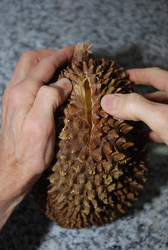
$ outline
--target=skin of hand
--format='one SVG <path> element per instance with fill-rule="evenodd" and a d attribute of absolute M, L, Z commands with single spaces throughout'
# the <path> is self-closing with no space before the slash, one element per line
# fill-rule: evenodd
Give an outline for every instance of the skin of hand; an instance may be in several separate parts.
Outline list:
<path fill-rule="evenodd" d="M 55 129 L 54 114 L 58 106 L 64 102 L 70 93 L 72 86 L 69 80 L 63 79 L 49 85 L 46 85 L 52 78 L 57 69 L 65 64 L 69 63 L 73 54 L 74 46 L 70 46 L 57 51 L 52 49 L 48 49 L 32 51 L 26 51 L 21 55 L 11 80 L 4 93 L 1 107 L 2 111 L 2 117 L 0 143 L 0 216 L 0 230 L 11 214 L 43 172 L 49 165 L 53 156 L 55 136 Z"/>
<path fill-rule="evenodd" d="M 101 101 L 101 105 L 104 110 L 108 113 L 116 117 L 121 119 L 138 121 L 140 120 L 147 124 L 150 129 L 147 134 L 149 141 L 156 142 L 163 142 L 168 145 L 168 72 L 156 67 L 151 68 L 137 69 L 132 69 L 127 71 L 129 78 L 134 84 L 147 85 L 151 85 L 155 87 L 158 91 L 142 95 L 136 93 L 122 94 L 109 94 L 104 96 Z"/>

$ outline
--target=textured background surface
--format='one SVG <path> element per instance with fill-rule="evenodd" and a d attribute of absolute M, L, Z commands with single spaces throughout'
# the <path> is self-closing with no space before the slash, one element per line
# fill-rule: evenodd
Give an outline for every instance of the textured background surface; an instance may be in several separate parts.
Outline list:
<path fill-rule="evenodd" d="M 154 66 L 158 66 L 168 70 L 168 0 L 135 0 L 103 0 L 79 0 L 75 2 L 74 0 L 44 0 L 25 0 L 21 1 L 15 0 L 0 0 L 0 100 L 1 102 L 3 92 L 11 77 L 16 64 L 22 52 L 28 49 L 51 48 L 57 48 L 83 41 L 94 44 L 92 50 L 95 56 L 107 57 L 117 60 L 118 64 L 127 68 Z M 62 229 L 55 224 L 49 221 L 34 202 L 30 194 L 26 197 L 13 214 L 3 229 L 0 234 L 0 249 L 7 250 L 31 250 L 35 249 L 42 250 L 72 250 L 70 249 L 82 250 L 86 249 L 90 250 L 103 249 L 101 250 L 154 249 L 168 249 L 168 188 L 167 184 L 168 178 L 168 147 L 162 145 L 148 145 L 150 162 L 148 177 L 144 190 L 140 194 L 139 200 L 129 209 L 125 215 L 118 218 L 113 222 L 96 228 L 88 228 L 80 230 L 70 230 Z M 148 88 L 141 87 L 139 91 L 142 92 L 149 91 Z"/>

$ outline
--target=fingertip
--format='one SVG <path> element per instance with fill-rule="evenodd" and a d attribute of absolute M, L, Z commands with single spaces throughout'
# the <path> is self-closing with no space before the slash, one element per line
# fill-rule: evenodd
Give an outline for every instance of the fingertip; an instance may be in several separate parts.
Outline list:
<path fill-rule="evenodd" d="M 134 69 L 129 69 L 124 72 L 129 76 L 130 76 L 130 75 L 133 70 Z"/>
<path fill-rule="evenodd" d="M 67 46 L 70 48 L 74 50 L 76 45 L 70 44 L 72 45 Z"/>
<path fill-rule="evenodd" d="M 134 69 L 130 69 L 126 70 L 126 74 L 127 74 L 129 79 L 134 83 L 137 83 L 137 75 L 136 77 L 137 73 L 142 69 L 138 69 L 136 68 Z"/>
<path fill-rule="evenodd" d="M 146 142 L 149 143 L 163 143 L 164 141 L 163 140 L 158 134 L 151 130 L 147 131 L 146 132 Z"/>
<path fill-rule="evenodd" d="M 106 94 L 108 95 L 103 96 L 101 100 L 101 107 L 106 111 L 108 109 L 109 103 L 110 95 Z"/>
<path fill-rule="evenodd" d="M 75 45 L 72 45 L 65 47 L 58 50 L 60 52 L 64 52 L 67 58 L 67 62 L 70 62 L 74 53 Z"/>
<path fill-rule="evenodd" d="M 52 88 L 56 89 L 57 97 L 57 107 L 63 103 L 68 97 L 70 94 L 72 90 L 72 85 L 70 80 L 66 78 L 63 78 L 54 83 L 49 86 L 54 87 Z"/>
<path fill-rule="evenodd" d="M 115 110 L 117 104 L 118 98 L 119 100 L 119 95 L 117 94 L 118 95 L 114 94 L 108 94 L 104 96 L 103 97 L 101 101 L 101 105 L 104 110 L 109 113 L 110 113 L 114 112 L 112 111 Z"/>
<path fill-rule="evenodd" d="M 58 86 L 64 90 L 69 90 L 69 92 L 72 88 L 72 85 L 69 79 L 65 78 L 63 78 L 54 83 L 52 85 L 56 87 L 57 86 L 58 88 Z"/>

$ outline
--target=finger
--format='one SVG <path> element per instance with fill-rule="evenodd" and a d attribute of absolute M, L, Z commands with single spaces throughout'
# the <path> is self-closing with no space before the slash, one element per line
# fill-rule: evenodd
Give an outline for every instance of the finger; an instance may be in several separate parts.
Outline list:
<path fill-rule="evenodd" d="M 5 113 L 6 107 L 7 107 L 9 102 L 8 100 L 10 99 L 10 103 L 13 105 L 13 109 L 18 106 L 22 105 L 22 109 L 24 107 L 28 110 L 30 109 L 33 104 L 35 98 L 40 87 L 46 83 L 50 82 L 49 81 L 53 76 L 57 69 L 67 63 L 71 60 L 73 54 L 74 46 L 71 46 L 64 48 L 57 51 L 49 56 L 42 59 L 32 70 L 24 80 L 14 85 L 9 91 L 7 88 L 3 97 L 3 113 Z"/>
<path fill-rule="evenodd" d="M 27 76 L 20 84 L 20 87 L 23 87 L 25 94 L 25 95 L 30 93 L 36 96 L 37 93 L 39 89 L 42 85 L 46 84 L 50 81 L 57 69 L 70 62 L 73 55 L 74 50 L 74 46 L 68 46 L 68 47 L 60 49 L 51 55 L 42 59 L 32 70 Z"/>
<path fill-rule="evenodd" d="M 63 78 L 58 81 L 59 82 L 54 83 L 49 86 L 42 86 L 39 90 L 35 99 L 33 107 L 31 112 L 38 116 L 43 116 L 43 117 L 48 119 L 48 121 L 54 117 L 53 115 L 58 107 L 59 106 L 66 100 L 70 93 L 72 88 L 72 86 L 69 80 L 65 78 Z"/>
<path fill-rule="evenodd" d="M 127 70 L 128 75 L 130 80 L 136 84 L 142 84 L 151 85 L 158 89 L 159 90 L 164 91 L 168 93 L 168 72 L 159 68 L 155 67 L 152 68 L 136 69 Z"/>
<path fill-rule="evenodd" d="M 151 101 L 156 102 L 167 104 L 168 104 L 168 94 L 166 92 L 160 91 L 155 92 L 151 93 L 143 94 L 144 97 Z"/>
<path fill-rule="evenodd" d="M 13 75 L 10 82 L 5 90 L 3 97 L 3 111 L 4 111 L 8 101 L 8 97 L 10 90 L 27 76 L 30 72 L 39 62 L 40 61 L 47 56 L 48 56 L 57 51 L 53 49 L 43 49 L 41 50 L 32 50 L 24 51 L 21 56 L 14 71 Z M 18 87 L 19 91 L 20 91 L 20 86 Z M 24 85 L 23 88 L 24 90 Z"/>
<path fill-rule="evenodd" d="M 27 80 L 32 80 L 36 82 L 39 82 L 41 86 L 41 82 L 46 83 L 48 83 L 53 76 L 56 70 L 60 67 L 70 62 L 73 55 L 74 50 L 74 46 L 68 46 L 57 51 L 53 54 L 47 57 L 46 57 L 42 60 L 39 63 L 30 73 L 27 77 Z"/>
<path fill-rule="evenodd" d="M 63 103 L 67 98 L 70 93 L 72 86 L 69 80 L 64 78 L 54 84 L 47 86 L 45 85 L 40 88 L 37 94 L 36 98 L 32 107 L 27 114 L 24 124 L 25 131 L 29 131 L 29 133 L 32 139 L 30 140 L 41 140 L 40 146 L 41 145 L 45 151 L 44 158 L 46 168 L 52 159 L 54 148 L 55 127 L 54 114 L 57 107 Z M 46 144 L 48 145 L 46 149 Z M 36 166 L 36 170 L 37 168 L 39 166 Z"/>
<path fill-rule="evenodd" d="M 146 134 L 147 142 L 158 143 L 163 143 L 163 141 L 161 137 L 153 131 L 149 130 L 151 131 L 147 131 Z"/>
<path fill-rule="evenodd" d="M 14 71 L 12 78 L 8 86 L 10 85 L 11 87 L 24 79 L 39 62 L 44 58 L 51 55 L 57 51 L 54 49 L 42 49 L 40 50 L 32 50 L 24 51 L 21 56 Z"/>
<path fill-rule="evenodd" d="M 135 93 L 130 93 L 132 94 L 126 94 L 122 95 L 122 94 L 107 95 L 102 98 L 101 104 L 103 109 L 108 113 L 114 116 L 115 117 L 127 120 L 131 120 L 138 121 L 140 120 L 146 123 L 150 128 L 153 131 L 165 142 L 168 143 L 168 131 L 167 127 L 168 121 L 168 110 L 167 105 L 162 104 L 149 101 L 144 97 L 140 95 Z"/>

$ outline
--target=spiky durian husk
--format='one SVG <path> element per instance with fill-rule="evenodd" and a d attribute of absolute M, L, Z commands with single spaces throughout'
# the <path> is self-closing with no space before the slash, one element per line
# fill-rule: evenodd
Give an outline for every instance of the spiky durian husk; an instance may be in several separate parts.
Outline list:
<path fill-rule="evenodd" d="M 55 220 L 61 227 L 68 228 L 80 228 L 106 222 L 116 216 L 117 212 L 125 213 L 125 207 L 130 206 L 133 201 L 137 199 L 139 189 L 143 188 L 143 184 L 145 180 L 144 174 L 146 170 L 147 158 L 143 140 L 142 129 L 139 123 L 118 119 L 109 115 L 102 110 L 100 103 L 102 96 L 108 93 L 131 93 L 130 81 L 127 76 L 120 67 L 119 69 L 113 60 L 97 59 L 89 59 L 88 55 L 90 46 L 86 44 L 78 45 L 71 65 L 62 71 L 58 78 L 66 77 L 72 81 L 73 89 L 68 102 L 64 111 L 64 117 L 56 116 L 56 125 L 60 124 L 61 119 L 65 124 L 59 136 L 58 151 L 56 155 L 57 160 L 52 169 L 52 173 L 49 177 L 49 183 L 47 194 L 46 209 L 46 213 L 49 218 Z M 43 183 L 43 179 L 39 180 Z"/>

